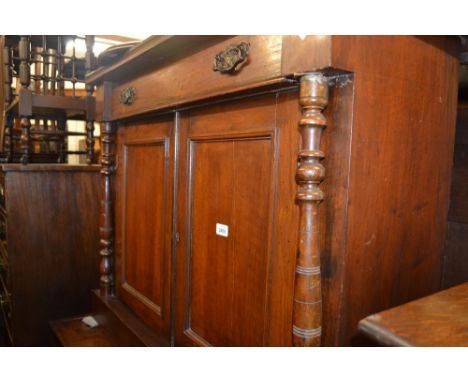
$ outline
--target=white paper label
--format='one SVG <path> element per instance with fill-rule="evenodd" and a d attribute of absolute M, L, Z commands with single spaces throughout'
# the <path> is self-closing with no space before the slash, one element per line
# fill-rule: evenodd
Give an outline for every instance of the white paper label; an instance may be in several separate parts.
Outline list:
<path fill-rule="evenodd" d="M 227 237 L 228 237 L 229 227 L 226 225 L 217 223 L 216 226 L 216 234 L 220 236 Z"/>

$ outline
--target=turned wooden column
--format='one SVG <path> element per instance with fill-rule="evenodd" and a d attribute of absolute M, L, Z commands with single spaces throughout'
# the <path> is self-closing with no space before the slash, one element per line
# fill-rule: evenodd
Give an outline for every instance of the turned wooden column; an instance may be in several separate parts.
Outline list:
<path fill-rule="evenodd" d="M 299 123 L 301 134 L 301 148 L 298 155 L 298 165 L 296 173 L 297 190 L 296 199 L 299 205 L 300 213 L 298 244 L 296 263 L 293 320 L 293 346 L 321 346 L 321 331 L 322 311 L 319 230 L 319 205 L 325 197 L 320 187 L 325 175 L 325 169 L 320 162 L 324 157 L 324 153 L 320 149 L 322 131 L 326 126 L 326 120 L 322 112 L 328 103 L 328 85 L 326 77 L 320 72 L 303 75 L 300 82 L 300 95 L 299 102 L 302 109 L 302 116 Z"/>
<path fill-rule="evenodd" d="M 12 50 L 10 46 L 4 46 L 2 54 L 3 54 L 3 76 L 4 84 L 3 82 L 4 91 L 3 89 L 4 94 L 4 98 L 5 106 L 8 106 L 12 102 L 13 98 L 12 80 L 13 72 L 13 54 Z"/>
<path fill-rule="evenodd" d="M 68 145 L 68 140 L 66 135 L 65 134 L 60 136 L 59 146 L 58 153 L 58 160 L 57 158 L 58 163 L 67 163 L 68 161 L 67 149 Z M 56 129 L 61 132 L 65 133 L 67 129 L 67 121 L 65 118 L 61 117 L 57 119 L 56 124 Z M 47 122 L 45 119 L 44 123 L 47 124 Z M 51 120 L 52 124 L 53 126 L 53 120 L 52 122 Z"/>
<path fill-rule="evenodd" d="M 31 78 L 30 75 L 30 41 L 29 36 L 20 36 L 19 47 L 18 46 L 20 64 L 19 67 L 19 77 L 21 85 L 20 94 L 20 113 L 19 111 L 21 130 L 22 130 L 21 139 L 21 153 L 22 151 L 21 163 L 25 164 L 29 162 L 31 154 L 30 129 L 31 125 L 30 120 L 31 114 L 30 110 L 32 107 L 29 87 Z"/>
<path fill-rule="evenodd" d="M 6 113 L 5 116 L 5 138 L 4 146 L 6 157 L 6 162 L 8 163 L 12 162 L 13 158 L 14 144 L 13 130 L 14 124 L 14 117 L 12 113 Z"/>
<path fill-rule="evenodd" d="M 114 236 L 113 215 L 114 211 L 113 206 L 113 189 L 112 185 L 115 168 L 115 148 L 114 144 L 115 140 L 115 129 L 112 122 L 103 122 L 101 125 L 101 145 L 102 149 L 101 160 L 101 196 L 100 223 L 100 291 L 101 295 L 106 296 L 113 294 L 114 284 L 113 266 L 114 260 Z"/>
<path fill-rule="evenodd" d="M 94 89 L 93 85 L 86 84 L 86 90 L 88 101 L 86 116 L 86 152 L 87 150 L 86 159 L 87 163 L 90 164 L 93 162 L 94 152 L 94 110 L 93 105 L 94 105 L 91 101 L 93 94 Z M 95 63 L 95 57 L 93 52 L 94 40 L 95 40 L 93 35 L 86 35 L 85 39 L 86 45 L 85 65 L 85 69 L 86 73 L 91 72 L 94 67 Z"/>
<path fill-rule="evenodd" d="M 58 93 L 56 94 L 61 96 L 64 95 L 64 86 L 65 88 L 64 79 L 64 57 L 65 44 L 64 39 L 59 34 L 57 37 L 57 72 L 56 76 L 57 86 L 56 92 Z"/>
<path fill-rule="evenodd" d="M 13 100 L 13 91 L 12 87 L 13 75 L 13 53 L 11 47 L 4 45 L 2 55 L 3 53 L 3 76 L 4 82 L 3 86 L 4 96 L 4 110 L 6 110 Z M 5 112 L 5 122 L 4 120 L 5 127 L 4 147 L 6 154 L 6 161 L 11 163 L 13 155 L 13 128 L 14 120 L 12 112 Z"/>

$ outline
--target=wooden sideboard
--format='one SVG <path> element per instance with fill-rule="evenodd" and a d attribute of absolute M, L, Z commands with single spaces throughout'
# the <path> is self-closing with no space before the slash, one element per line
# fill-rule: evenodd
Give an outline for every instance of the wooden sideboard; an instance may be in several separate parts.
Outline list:
<path fill-rule="evenodd" d="M 147 39 L 112 66 L 99 69 L 86 77 L 89 85 L 97 85 L 97 119 L 101 121 L 102 173 L 100 290 L 97 298 L 117 300 L 171 345 L 268 346 L 350 345 L 357 342 L 357 322 L 367 315 L 437 291 L 440 287 L 443 246 L 446 231 L 456 111 L 458 67 L 458 43 L 455 38 L 394 36 L 236 36 L 160 36 Z"/>
<path fill-rule="evenodd" d="M 99 285 L 98 263 L 99 223 L 99 167 L 49 164 L 9 164 L 0 166 L 0 345 L 29 346 L 57 345 L 48 321 L 86 312 L 91 308 L 90 288 L 95 288 Z"/>

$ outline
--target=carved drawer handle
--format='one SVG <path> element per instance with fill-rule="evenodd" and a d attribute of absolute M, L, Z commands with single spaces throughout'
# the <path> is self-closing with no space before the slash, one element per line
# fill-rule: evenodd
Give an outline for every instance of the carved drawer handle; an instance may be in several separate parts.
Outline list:
<path fill-rule="evenodd" d="M 133 104 L 134 101 L 136 96 L 136 91 L 134 87 L 128 87 L 121 92 L 120 97 L 120 103 L 124 105 L 129 105 Z"/>
<path fill-rule="evenodd" d="M 240 44 L 235 45 L 231 45 L 223 51 L 217 54 L 214 59 L 213 68 L 214 71 L 218 71 L 222 73 L 232 73 L 236 71 L 236 69 L 240 67 L 239 65 L 245 62 L 249 53 L 250 47 L 250 43 L 241 42 Z"/>

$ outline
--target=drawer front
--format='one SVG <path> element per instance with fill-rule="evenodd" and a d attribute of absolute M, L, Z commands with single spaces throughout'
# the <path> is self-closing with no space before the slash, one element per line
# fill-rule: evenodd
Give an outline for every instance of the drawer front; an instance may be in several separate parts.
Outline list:
<path fill-rule="evenodd" d="M 243 87 L 280 76 L 281 72 L 281 36 L 236 36 L 180 60 L 175 64 L 163 67 L 158 70 L 115 87 L 112 94 L 112 119 L 118 119 L 166 107 L 222 94 L 229 91 L 241 90 Z M 237 61 L 237 66 L 230 72 L 221 72 L 222 68 L 229 69 L 230 64 L 234 65 Z"/>

